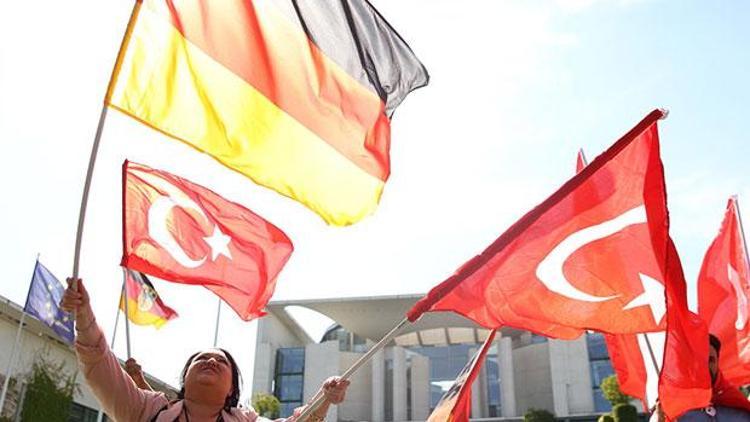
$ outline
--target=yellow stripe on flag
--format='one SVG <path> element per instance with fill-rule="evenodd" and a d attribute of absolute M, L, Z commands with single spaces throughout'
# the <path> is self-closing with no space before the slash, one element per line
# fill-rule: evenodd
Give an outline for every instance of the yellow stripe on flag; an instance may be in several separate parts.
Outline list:
<path fill-rule="evenodd" d="M 303 203 L 333 225 L 346 225 L 354 223 L 375 211 L 385 183 L 361 169 L 243 80 L 187 41 L 170 23 L 147 8 L 142 6 L 133 25 L 126 50 L 118 65 L 116 80 L 108 95 L 108 104 L 175 138 L 211 155 L 224 165 L 249 177 L 257 183 L 266 186 Z"/>
<path fill-rule="evenodd" d="M 160 316 L 147 311 L 141 311 L 139 308 L 138 302 L 132 299 L 128 298 L 128 311 L 127 318 L 134 324 L 143 326 L 152 325 L 159 328 L 165 324 L 168 320 Z M 121 297 L 120 308 L 124 312 L 125 307 L 124 306 L 123 300 Z"/>

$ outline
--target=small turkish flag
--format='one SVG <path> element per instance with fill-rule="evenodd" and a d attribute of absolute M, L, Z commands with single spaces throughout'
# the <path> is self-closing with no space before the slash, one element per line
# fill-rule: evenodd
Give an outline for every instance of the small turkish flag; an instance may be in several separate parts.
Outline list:
<path fill-rule="evenodd" d="M 503 309 L 507 308 L 521 318 L 583 330 L 588 329 L 612 333 L 629 333 L 663 330 L 666 310 L 664 289 L 667 261 L 668 223 L 663 173 L 659 152 L 657 121 L 664 114 L 657 109 L 546 200 L 519 220 L 480 255 L 467 263 L 453 276 L 435 288 L 410 311 L 409 318 L 414 321 L 422 312 L 447 310 L 457 312 L 489 328 L 507 325 L 538 331 L 537 324 L 521 326 L 511 323 L 504 318 Z"/>
<path fill-rule="evenodd" d="M 276 277 L 287 261 L 293 249 L 291 241 L 281 230 L 248 209 L 225 199 L 211 191 L 172 174 L 126 161 L 123 165 L 123 266 L 173 282 L 202 285 L 214 292 L 232 307 L 242 319 L 248 320 L 264 315 L 263 309 L 274 292 Z"/>
<path fill-rule="evenodd" d="M 750 383 L 750 303 L 750 270 L 739 220 L 739 208 L 735 197 L 729 199 L 720 231 L 706 253 L 698 280 L 698 295 L 699 313 L 707 324 L 709 331 L 720 339 L 722 344 L 719 367 L 725 379 L 734 385 L 744 385 Z"/>

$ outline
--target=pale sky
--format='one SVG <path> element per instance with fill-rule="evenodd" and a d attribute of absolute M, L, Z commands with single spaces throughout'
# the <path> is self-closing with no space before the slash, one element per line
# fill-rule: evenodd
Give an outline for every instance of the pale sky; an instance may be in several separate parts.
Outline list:
<path fill-rule="evenodd" d="M 750 117 L 750 25 L 750 3 L 661 0 L 456 1 L 440 0 L 376 0 L 372 2 L 404 37 L 431 73 L 431 85 L 411 94 L 394 114 L 392 137 L 392 174 L 376 214 L 348 228 L 329 227 L 308 209 L 250 181 L 180 143 L 168 139 L 114 110 L 108 114 L 91 192 L 82 251 L 81 274 L 90 290 L 95 313 L 107 336 L 111 337 L 120 287 L 121 226 L 120 165 L 125 158 L 181 175 L 255 211 L 284 230 L 295 243 L 295 251 L 278 280 L 275 300 L 425 293 L 491 242 L 514 221 L 560 186 L 574 171 L 576 150 L 583 147 L 591 160 L 657 106 L 670 109 L 670 117 L 659 124 L 674 238 L 681 254 L 693 301 L 695 282 L 703 254 L 719 227 L 728 196 L 738 193 L 741 210 L 750 210 L 750 170 L 745 162 L 750 150 L 746 128 Z M 0 294 L 23 305 L 37 252 L 46 266 L 62 280 L 71 272 L 80 198 L 92 142 L 112 66 L 133 2 L 86 0 L 74 2 L 43 0 L 0 2 L 0 187 L 0 232 L 6 236 L 0 251 L 3 273 Z M 132 351 L 146 371 L 176 386 L 180 368 L 191 351 L 212 345 L 217 301 L 209 290 L 153 280 L 159 293 L 182 316 L 159 329 L 132 327 Z M 227 306 L 223 309 L 219 344 L 235 353 L 245 376 L 245 397 L 250 391 L 256 323 L 244 323 Z M 116 353 L 125 356 L 124 331 L 120 326 Z"/>

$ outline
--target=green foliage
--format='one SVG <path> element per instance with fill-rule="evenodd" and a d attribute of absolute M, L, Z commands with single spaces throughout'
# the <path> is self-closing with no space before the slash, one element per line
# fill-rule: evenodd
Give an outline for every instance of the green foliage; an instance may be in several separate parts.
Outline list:
<path fill-rule="evenodd" d="M 280 401 L 273 395 L 262 393 L 256 393 L 252 399 L 252 406 L 259 415 L 268 418 L 275 419 L 279 417 L 280 409 Z"/>
<path fill-rule="evenodd" d="M 614 407 L 620 404 L 629 404 L 632 398 L 628 396 L 620 391 L 619 384 L 616 375 L 612 375 L 603 379 L 600 385 L 604 398 L 608 400 L 611 404 Z"/>
<path fill-rule="evenodd" d="M 610 414 L 603 414 L 599 417 L 598 422 L 614 422 L 614 417 Z"/>
<path fill-rule="evenodd" d="M 615 422 L 637 422 L 638 420 L 637 409 L 633 405 L 627 404 L 619 404 L 614 406 L 612 412 Z"/>
<path fill-rule="evenodd" d="M 65 362 L 53 362 L 49 357 L 49 352 L 45 351 L 44 355 L 38 355 L 33 364 L 31 372 L 28 376 L 27 387 L 22 410 L 23 420 L 26 422 L 63 421 L 68 419 L 71 405 L 75 394 L 80 391 L 76 380 L 76 373 L 71 374 L 65 370 Z"/>
<path fill-rule="evenodd" d="M 524 422 L 554 422 L 555 418 L 552 413 L 544 409 L 539 409 L 529 408 L 524 415 Z"/>

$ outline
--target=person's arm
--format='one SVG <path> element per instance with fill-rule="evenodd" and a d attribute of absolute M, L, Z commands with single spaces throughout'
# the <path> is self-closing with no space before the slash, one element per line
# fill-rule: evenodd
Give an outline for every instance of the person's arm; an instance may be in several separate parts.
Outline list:
<path fill-rule="evenodd" d="M 163 394 L 139 389 L 122 368 L 107 344 L 102 331 L 96 322 L 90 303 L 88 294 L 81 280 L 77 282 L 77 288 L 73 287 L 72 279 L 68 279 L 68 285 L 61 303 L 61 308 L 66 311 L 75 313 L 76 321 L 75 328 L 76 336 L 75 346 L 80 368 L 90 388 L 102 405 L 104 411 L 116 420 L 139 421 L 147 420 L 168 403 Z"/>
<path fill-rule="evenodd" d="M 141 366 L 132 357 L 125 361 L 125 371 L 139 388 L 143 390 L 153 391 L 153 389 L 144 377 Z"/>
<path fill-rule="evenodd" d="M 345 399 L 346 391 L 350 383 L 348 380 L 343 380 L 339 377 L 331 377 L 325 380 L 319 391 L 314 397 L 318 397 L 321 393 L 325 398 L 324 402 L 314 410 L 308 418 L 306 422 L 317 422 L 324 421 L 328 412 L 329 408 L 331 404 L 339 404 Z M 293 416 L 285 420 L 286 422 L 293 422 L 297 420 L 297 417 L 309 404 L 300 408 L 296 409 Z M 283 420 L 276 420 L 279 421 L 285 421 Z"/>

